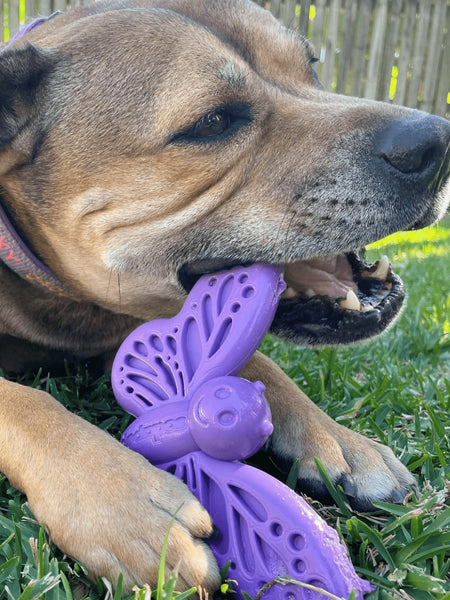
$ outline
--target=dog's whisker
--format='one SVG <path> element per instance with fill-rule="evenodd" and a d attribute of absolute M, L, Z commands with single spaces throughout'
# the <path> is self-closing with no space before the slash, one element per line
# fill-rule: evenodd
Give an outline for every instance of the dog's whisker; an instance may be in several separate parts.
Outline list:
<path fill-rule="evenodd" d="M 281 239 L 283 226 L 289 214 L 289 206 L 284 211 L 274 240 L 273 247 L 273 252 L 276 256 L 276 250 L 279 246 L 279 242 Z M 286 239 L 288 236 L 289 230 L 294 219 L 297 213 L 295 209 L 292 209 L 292 215 L 291 213 L 289 224 L 287 228 L 286 235 Z M 286 243 L 283 247 L 287 247 L 287 238 Z M 274 298 L 274 300 L 276 296 L 276 292 Z"/>
<path fill-rule="evenodd" d="M 118 291 L 119 301 L 119 305 L 120 313 L 122 309 L 121 300 L 121 288 L 120 273 L 117 273 L 117 281 Z"/>
<path fill-rule="evenodd" d="M 107 303 L 108 299 L 111 285 L 112 274 L 113 274 L 112 268 L 109 272 L 109 276 L 108 281 L 106 292 L 105 300 Z"/>
<path fill-rule="evenodd" d="M 297 211 L 295 208 L 291 208 L 292 212 L 285 234 L 285 242 L 284 247 L 287 248 L 289 243 L 289 233 L 291 229 L 294 220 L 297 216 Z"/>
<path fill-rule="evenodd" d="M 290 209 L 289 205 L 284 211 L 273 243 L 273 252 L 275 256 L 276 254 L 276 249 L 281 246 L 280 245 L 279 243 L 281 239 L 282 235 L 282 230 L 286 220 L 288 218 L 289 214 L 289 207 Z M 288 231 L 290 226 L 292 222 L 293 217 L 295 217 L 295 210 L 293 214 L 290 218 L 290 223 L 288 227 Z"/>

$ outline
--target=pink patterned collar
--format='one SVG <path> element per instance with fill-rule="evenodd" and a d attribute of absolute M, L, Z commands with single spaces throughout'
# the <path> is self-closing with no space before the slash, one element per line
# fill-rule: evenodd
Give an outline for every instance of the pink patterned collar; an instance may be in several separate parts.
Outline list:
<path fill-rule="evenodd" d="M 22 278 L 35 284 L 45 288 L 60 295 L 68 295 L 69 290 L 33 253 L 26 245 L 9 219 L 1 205 L 0 206 L 0 260 L 12 271 Z M 33 29 L 45 22 L 51 19 L 62 11 L 58 11 L 47 17 L 37 18 L 20 30 L 3 48 L 2 52 L 9 48 L 16 41 Z"/>

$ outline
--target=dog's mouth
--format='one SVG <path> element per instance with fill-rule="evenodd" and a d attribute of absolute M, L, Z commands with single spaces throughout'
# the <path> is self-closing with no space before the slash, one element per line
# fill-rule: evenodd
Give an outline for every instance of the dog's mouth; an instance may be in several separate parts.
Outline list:
<path fill-rule="evenodd" d="M 363 340 L 378 334 L 387 328 L 399 313 L 405 297 L 405 289 L 402 281 L 394 272 L 386 255 L 373 264 L 366 263 L 363 250 L 319 258 L 298 261 L 284 265 L 284 277 L 287 287 L 281 299 L 270 330 L 274 334 L 298 344 L 321 345 L 348 344 Z M 213 259 L 207 259 L 183 266 L 178 273 L 181 283 L 187 292 L 203 274 L 219 271 L 242 263 Z"/>

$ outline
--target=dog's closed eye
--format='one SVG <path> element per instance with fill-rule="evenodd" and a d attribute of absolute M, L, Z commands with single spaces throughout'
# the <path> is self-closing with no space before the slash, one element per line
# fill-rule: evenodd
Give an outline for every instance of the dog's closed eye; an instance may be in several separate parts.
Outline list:
<path fill-rule="evenodd" d="M 320 89 L 324 89 L 323 86 L 320 81 L 316 70 L 314 65 L 319 62 L 321 61 L 318 57 L 312 56 L 310 59 L 310 65 L 311 71 L 313 78 L 317 85 Z"/>
<path fill-rule="evenodd" d="M 243 127 L 252 122 L 253 118 L 251 107 L 248 104 L 228 104 L 211 110 L 198 120 L 193 126 L 179 133 L 172 138 L 171 142 L 185 142 L 204 143 L 219 142 L 236 133 Z"/>

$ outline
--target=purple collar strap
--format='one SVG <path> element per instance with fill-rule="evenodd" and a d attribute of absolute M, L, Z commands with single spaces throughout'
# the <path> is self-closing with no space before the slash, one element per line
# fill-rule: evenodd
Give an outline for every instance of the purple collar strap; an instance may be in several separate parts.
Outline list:
<path fill-rule="evenodd" d="M 69 292 L 68 288 L 60 282 L 57 278 L 31 251 L 25 244 L 0 205 L 0 260 L 11 270 L 19 276 L 24 279 L 45 288 L 57 294 L 67 296 Z M 32 30 L 41 24 L 51 19 L 62 11 L 58 11 L 47 17 L 37 18 L 20 30 L 8 43 L 2 50 L 3 51 L 10 47 L 13 43 Z"/>
<path fill-rule="evenodd" d="M 62 12 L 63 11 L 56 11 L 49 16 L 36 18 L 28 24 L 22 27 L 9 41 L 3 49 L 4 50 L 8 48 L 15 42 L 32 30 L 37 27 L 41 24 L 46 22 L 50 20 Z"/>

